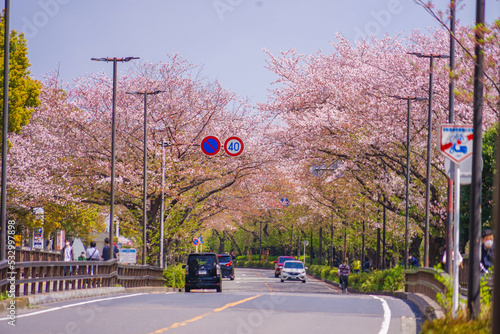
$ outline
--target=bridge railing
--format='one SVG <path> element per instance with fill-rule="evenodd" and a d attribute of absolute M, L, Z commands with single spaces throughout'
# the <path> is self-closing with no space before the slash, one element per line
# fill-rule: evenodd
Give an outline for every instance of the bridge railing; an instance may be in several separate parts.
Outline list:
<path fill-rule="evenodd" d="M 58 291 L 75 290 L 103 287 L 112 287 L 118 285 L 125 287 L 156 286 L 163 286 L 164 279 L 162 269 L 150 266 L 119 265 L 116 259 L 110 261 L 38 261 L 16 262 L 14 270 L 9 270 L 8 261 L 0 261 L 0 292 L 6 293 L 11 284 L 15 283 L 15 295 L 19 296 Z"/>
<path fill-rule="evenodd" d="M 419 293 L 423 294 L 435 301 L 438 302 L 438 295 L 447 293 L 446 286 L 440 281 L 436 278 L 436 274 L 442 276 L 447 274 L 438 271 L 432 268 L 420 268 L 416 269 L 405 270 L 405 292 Z"/>

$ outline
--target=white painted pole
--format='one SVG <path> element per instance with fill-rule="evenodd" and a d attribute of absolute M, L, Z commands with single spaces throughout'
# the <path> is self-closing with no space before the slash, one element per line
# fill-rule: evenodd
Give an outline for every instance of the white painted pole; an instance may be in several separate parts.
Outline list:
<path fill-rule="evenodd" d="M 460 206 L 460 163 L 454 163 L 455 169 L 454 173 L 455 175 L 454 185 L 455 183 L 454 214 L 454 222 L 453 231 L 454 235 L 453 246 L 453 284 L 452 307 L 452 314 L 453 318 L 457 318 L 457 313 L 459 306 L 459 262 L 459 238 Z"/>

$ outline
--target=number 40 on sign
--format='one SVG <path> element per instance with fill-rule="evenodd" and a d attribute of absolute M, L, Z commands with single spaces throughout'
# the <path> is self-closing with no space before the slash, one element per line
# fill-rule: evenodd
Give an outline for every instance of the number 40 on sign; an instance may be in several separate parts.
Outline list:
<path fill-rule="evenodd" d="M 227 139 L 224 144 L 224 149 L 227 154 L 231 156 L 237 156 L 241 154 L 243 150 L 244 147 L 243 142 L 240 138 L 234 136 Z"/>

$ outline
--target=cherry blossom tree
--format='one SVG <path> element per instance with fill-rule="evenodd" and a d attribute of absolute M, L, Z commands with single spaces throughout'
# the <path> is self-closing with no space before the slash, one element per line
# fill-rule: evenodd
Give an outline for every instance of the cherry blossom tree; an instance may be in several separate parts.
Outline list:
<path fill-rule="evenodd" d="M 283 53 L 278 57 L 269 54 L 269 69 L 277 75 L 276 88 L 271 92 L 270 101 L 261 106 L 261 111 L 273 114 L 284 124 L 276 133 L 276 141 L 282 143 L 283 164 L 296 178 L 296 183 L 304 177 L 300 172 L 318 162 L 329 165 L 342 160 L 342 166 L 325 181 L 333 182 L 340 172 L 348 182 L 356 182 L 360 187 L 355 187 L 363 196 L 397 214 L 404 214 L 406 162 L 406 103 L 391 99 L 390 95 L 428 97 L 428 63 L 409 55 L 409 52 L 435 53 L 446 54 L 448 49 L 448 37 L 446 32 L 437 30 L 424 33 L 416 31 L 407 37 L 386 37 L 379 40 L 374 38 L 354 45 L 338 34 L 336 43 L 331 43 L 335 50 L 330 54 L 301 55 L 292 50 Z M 411 236 L 416 237 L 420 232 L 420 223 L 424 218 L 425 190 L 425 160 L 427 127 L 427 104 L 413 102 L 411 118 L 411 163 L 410 214 L 412 222 L 410 229 Z M 444 175 L 443 158 L 434 147 L 431 191 L 432 235 L 437 238 L 443 233 L 442 222 L 445 211 L 446 181 Z M 457 123 L 470 123 L 472 118 L 471 96 L 473 62 L 463 51 L 459 53 L 456 73 L 458 98 L 455 111 Z M 433 114 L 435 127 L 432 131 L 435 139 L 439 124 L 447 122 L 449 72 L 446 64 L 436 63 L 434 70 L 434 97 Z M 498 118 L 498 92 L 493 84 L 487 82 L 484 121 L 485 128 L 489 126 Z M 498 82 L 498 65 L 491 61 L 485 71 Z M 468 28 L 460 28 L 458 34 L 465 43 L 471 43 Z M 499 49 L 498 43 L 491 43 L 487 57 L 496 57 Z M 492 33 L 491 38 L 498 41 L 498 36 Z"/>

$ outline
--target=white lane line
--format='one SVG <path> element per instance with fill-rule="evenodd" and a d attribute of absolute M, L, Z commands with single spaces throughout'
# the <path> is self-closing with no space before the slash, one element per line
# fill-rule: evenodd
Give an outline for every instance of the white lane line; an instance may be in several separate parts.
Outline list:
<path fill-rule="evenodd" d="M 147 294 L 145 293 L 139 293 L 135 294 L 108 298 L 104 298 L 93 300 L 78 303 L 66 305 L 49 309 L 21 315 L 16 315 L 16 319 L 45 313 L 54 311 L 67 308 L 93 303 L 101 301 L 105 301 L 117 299 L 125 298 L 142 295 Z M 11 320 L 11 319 L 7 317 L 5 318 L 0 318 L 0 321 L 7 320 Z"/>
<path fill-rule="evenodd" d="M 372 296 L 372 297 L 381 301 L 384 312 L 384 316 L 383 320 L 379 334 L 387 334 L 389 329 L 390 322 L 391 316 L 391 311 L 387 303 L 384 299 L 381 298 L 376 296 Z"/>

